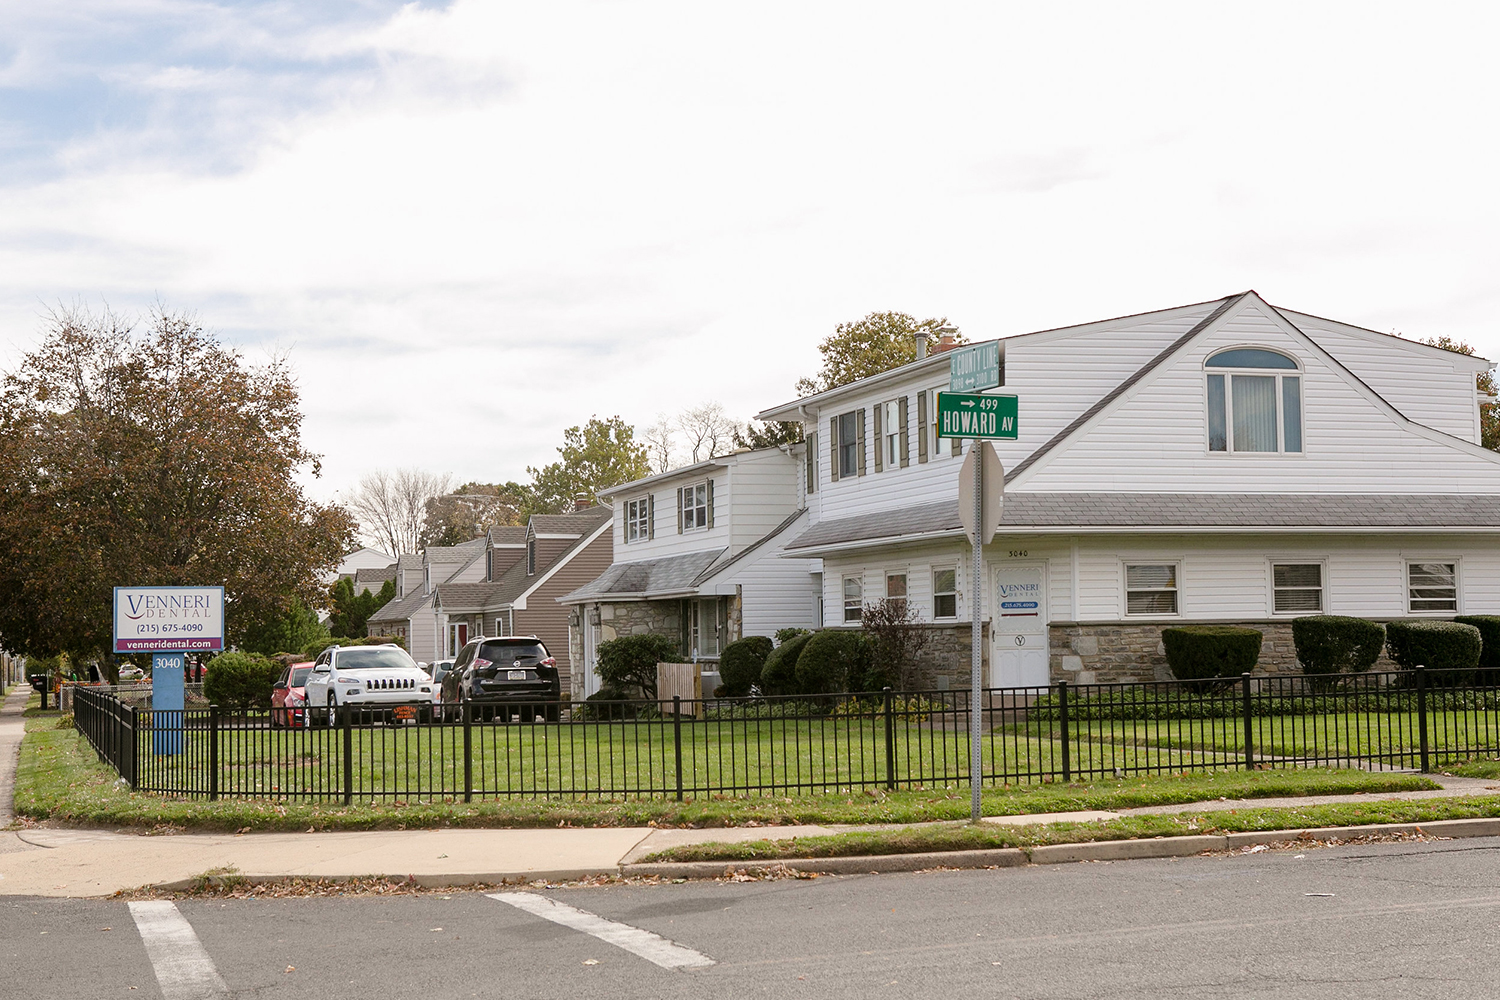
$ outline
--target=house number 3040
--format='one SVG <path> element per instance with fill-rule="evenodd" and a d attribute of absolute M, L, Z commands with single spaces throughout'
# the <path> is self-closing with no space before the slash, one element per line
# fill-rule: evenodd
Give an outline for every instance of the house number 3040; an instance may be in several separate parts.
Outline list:
<path fill-rule="evenodd" d="M 1009 557 L 1014 558 L 1023 558 L 1028 557 L 1029 553 L 1028 550 L 1009 550 Z"/>

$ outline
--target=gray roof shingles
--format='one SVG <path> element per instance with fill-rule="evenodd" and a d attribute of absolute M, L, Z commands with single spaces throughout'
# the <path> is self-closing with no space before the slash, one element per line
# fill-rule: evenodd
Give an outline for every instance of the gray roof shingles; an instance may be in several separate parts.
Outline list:
<path fill-rule="evenodd" d="M 1117 529 L 1213 527 L 1238 528 L 1347 528 L 1500 527 L 1500 495 L 1270 494 L 1087 493 L 1010 493 L 1005 496 L 1001 529 L 1054 528 Z M 790 551 L 880 539 L 959 530 L 961 526 L 956 499 L 814 524 L 786 547 Z"/>
<path fill-rule="evenodd" d="M 725 547 L 685 554 L 611 565 L 597 579 L 559 599 L 568 602 L 611 597 L 679 594 L 692 589 L 699 577 L 723 555 Z"/>

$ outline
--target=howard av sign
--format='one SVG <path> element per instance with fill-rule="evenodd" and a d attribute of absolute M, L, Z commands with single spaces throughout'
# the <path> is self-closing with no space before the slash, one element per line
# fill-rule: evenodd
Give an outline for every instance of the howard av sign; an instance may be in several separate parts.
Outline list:
<path fill-rule="evenodd" d="M 963 438 L 1016 440 L 1018 436 L 1017 418 L 1018 414 L 1018 401 L 1016 396 L 945 392 L 939 392 L 937 400 L 938 437 L 943 438 Z"/>
<path fill-rule="evenodd" d="M 222 650 L 224 641 L 224 587 L 115 587 L 114 592 L 114 653 L 172 651 L 177 652 Z"/>

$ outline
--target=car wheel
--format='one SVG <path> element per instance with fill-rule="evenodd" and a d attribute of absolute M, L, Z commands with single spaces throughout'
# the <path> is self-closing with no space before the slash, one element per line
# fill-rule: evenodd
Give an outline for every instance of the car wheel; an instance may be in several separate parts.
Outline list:
<path fill-rule="evenodd" d="M 338 707 L 335 695 L 330 691 L 327 700 L 327 725 L 331 727 L 335 726 Z"/>

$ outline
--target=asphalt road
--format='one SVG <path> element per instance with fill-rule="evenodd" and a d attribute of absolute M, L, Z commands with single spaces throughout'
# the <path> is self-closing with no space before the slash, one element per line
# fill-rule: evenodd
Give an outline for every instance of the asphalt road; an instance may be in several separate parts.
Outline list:
<path fill-rule="evenodd" d="M 528 899 L 529 910 L 477 893 L 407 897 L 308 898 L 254 901 L 185 900 L 133 914 L 125 902 L 0 897 L 0 995 L 13 998 L 179 997 L 217 995 L 299 998 L 445 997 L 923 997 L 1076 998 L 1247 997 L 1308 998 L 1496 997 L 1500 992 L 1495 960 L 1500 937 L 1500 840 L 1469 840 L 1200 858 L 791 881 L 545 890 L 537 894 L 567 904 L 560 909 Z M 669 968 L 657 963 L 696 953 L 715 964 Z"/>

